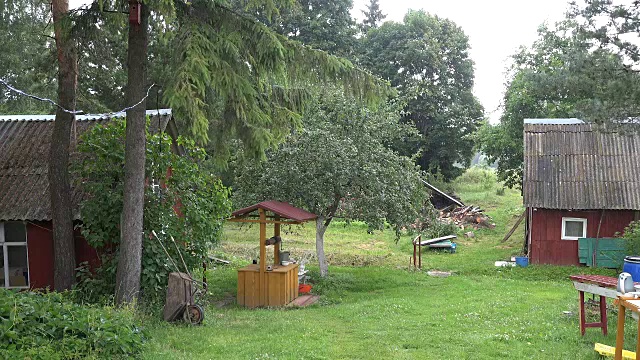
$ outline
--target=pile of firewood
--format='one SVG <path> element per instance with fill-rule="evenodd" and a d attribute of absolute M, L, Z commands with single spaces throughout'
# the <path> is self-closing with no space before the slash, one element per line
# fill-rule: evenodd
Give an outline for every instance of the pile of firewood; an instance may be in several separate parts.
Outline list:
<path fill-rule="evenodd" d="M 484 228 L 494 228 L 495 224 L 489 216 L 484 213 L 484 210 L 476 206 L 472 205 L 468 206 L 444 209 L 440 211 L 440 219 L 445 222 L 454 224 L 458 226 L 462 229 L 466 226 L 470 226 L 475 229 Z"/>

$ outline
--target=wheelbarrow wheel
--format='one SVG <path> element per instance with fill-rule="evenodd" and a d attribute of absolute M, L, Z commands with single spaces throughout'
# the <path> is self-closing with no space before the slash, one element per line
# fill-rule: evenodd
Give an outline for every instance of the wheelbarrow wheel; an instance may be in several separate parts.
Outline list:
<path fill-rule="evenodd" d="M 204 309 L 200 305 L 195 304 L 191 305 L 188 305 L 185 310 L 183 314 L 183 319 L 184 317 L 185 322 L 189 323 L 193 325 L 197 325 L 201 324 L 204 318 Z"/>

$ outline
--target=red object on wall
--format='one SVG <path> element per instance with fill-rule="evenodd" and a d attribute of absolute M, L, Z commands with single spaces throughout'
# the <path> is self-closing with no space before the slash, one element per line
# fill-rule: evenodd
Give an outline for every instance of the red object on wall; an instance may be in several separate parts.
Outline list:
<path fill-rule="evenodd" d="M 139 2 L 134 0 L 130 0 L 129 3 L 129 22 L 130 24 L 139 25 L 141 24 L 141 14 L 142 4 Z"/>
<path fill-rule="evenodd" d="M 604 216 L 601 210 L 577 211 L 546 209 L 533 209 L 530 226 L 531 232 L 531 241 L 529 251 L 530 262 L 534 264 L 580 265 L 578 255 L 578 240 L 562 240 L 562 217 L 587 218 L 587 228 L 586 237 L 593 238 L 613 237 L 618 233 L 622 233 L 627 225 L 634 220 L 635 211 L 629 210 L 604 210 Z M 602 216 L 602 223 L 598 237 L 598 226 Z"/>
<path fill-rule="evenodd" d="M 54 285 L 53 269 L 54 261 L 53 251 L 52 224 L 49 220 L 39 222 L 29 222 L 27 225 L 27 244 L 30 284 L 30 288 L 35 289 L 48 288 L 53 289 Z M 76 264 L 87 261 L 92 269 L 100 264 L 100 259 L 97 250 L 91 247 L 80 233 L 77 229 L 74 235 L 75 239 Z"/>

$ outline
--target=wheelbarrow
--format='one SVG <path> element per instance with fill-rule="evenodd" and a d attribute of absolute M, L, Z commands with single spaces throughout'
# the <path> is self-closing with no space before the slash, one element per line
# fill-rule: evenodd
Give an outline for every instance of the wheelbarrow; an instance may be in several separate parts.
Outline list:
<path fill-rule="evenodd" d="M 181 318 L 187 323 L 195 325 L 201 324 L 204 318 L 204 311 L 203 307 L 197 304 L 195 299 L 202 294 L 204 290 L 202 286 L 188 274 L 180 272 L 172 272 L 169 275 L 165 306 L 163 309 L 163 317 L 165 321 L 175 321 Z"/>

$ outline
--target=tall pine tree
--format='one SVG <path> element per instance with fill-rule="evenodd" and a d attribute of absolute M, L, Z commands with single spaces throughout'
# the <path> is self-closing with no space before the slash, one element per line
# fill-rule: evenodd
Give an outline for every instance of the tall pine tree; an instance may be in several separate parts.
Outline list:
<path fill-rule="evenodd" d="M 386 18 L 386 14 L 383 14 L 380 8 L 378 0 L 370 0 L 370 3 L 366 6 L 367 10 L 361 10 L 365 17 L 362 22 L 361 25 L 362 32 L 366 34 L 369 29 L 373 28 L 377 28 L 380 24 L 380 22 Z"/>

